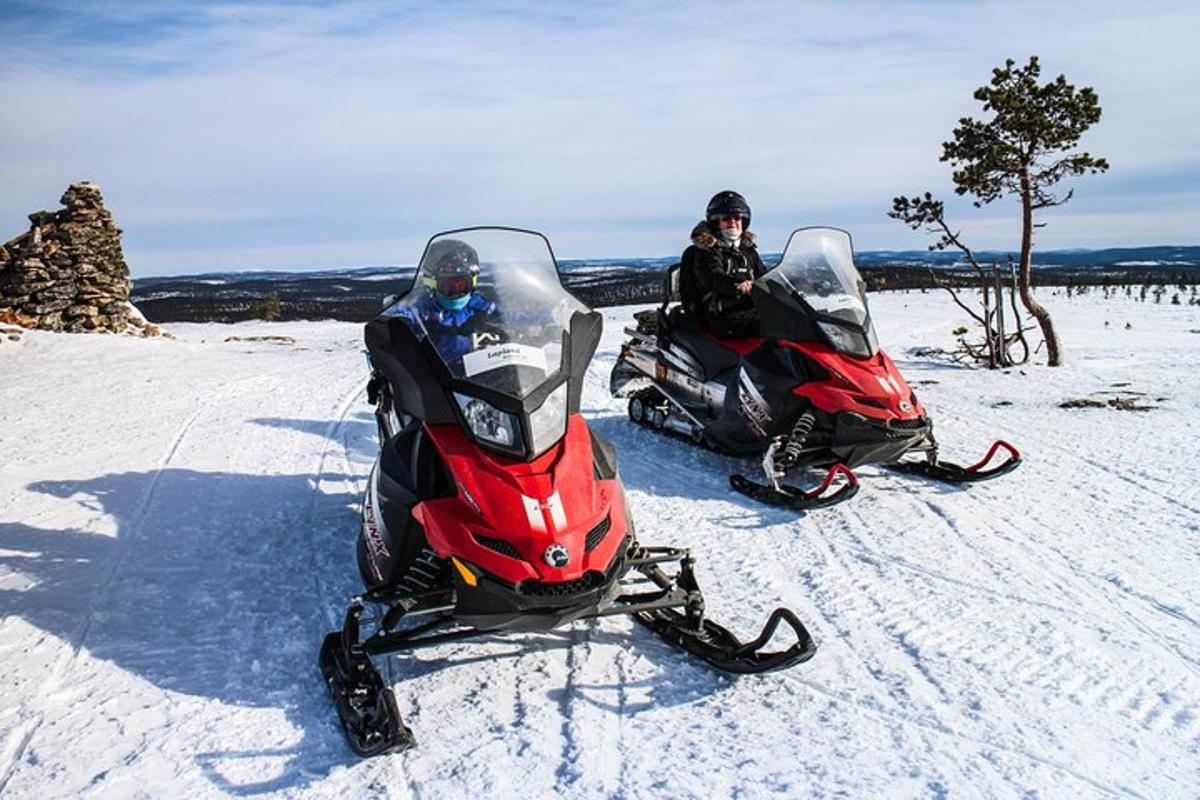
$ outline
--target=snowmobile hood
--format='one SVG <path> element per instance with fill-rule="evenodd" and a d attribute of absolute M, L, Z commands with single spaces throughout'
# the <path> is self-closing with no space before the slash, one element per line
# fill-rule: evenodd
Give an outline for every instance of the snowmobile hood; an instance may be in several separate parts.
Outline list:
<path fill-rule="evenodd" d="M 623 500 L 616 480 L 599 480 L 594 472 L 591 438 L 581 414 L 571 415 L 566 436 L 546 453 L 528 462 L 493 456 L 478 448 L 459 426 L 431 426 L 427 429 L 456 484 L 456 496 L 423 501 L 414 510 L 433 550 L 441 556 L 454 555 L 513 585 L 529 580 L 558 583 L 576 579 L 589 572 L 605 572 L 619 551 L 627 529 Z"/>
<path fill-rule="evenodd" d="M 915 419 L 926 416 L 923 408 L 890 357 L 882 349 L 869 359 L 851 358 L 827 345 L 817 342 L 783 342 L 783 346 L 802 352 L 830 374 L 830 380 L 808 382 L 793 389 L 795 395 L 807 397 L 823 410 L 849 410 L 874 419 Z"/>

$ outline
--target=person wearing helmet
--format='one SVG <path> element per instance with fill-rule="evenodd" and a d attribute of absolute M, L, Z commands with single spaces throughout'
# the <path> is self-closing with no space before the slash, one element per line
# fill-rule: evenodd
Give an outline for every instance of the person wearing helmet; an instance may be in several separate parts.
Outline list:
<path fill-rule="evenodd" d="M 744 197 L 735 191 L 725 190 L 714 195 L 707 205 L 705 219 L 696 225 L 691 234 L 692 243 L 681 256 L 680 291 L 685 312 L 721 338 L 743 338 L 756 335 L 758 326 L 757 314 L 749 296 L 753 281 L 766 271 L 757 251 L 754 234 L 749 231 L 751 210 Z"/>
<path fill-rule="evenodd" d="M 419 321 L 432 340 L 443 360 L 452 365 L 476 348 L 478 340 L 475 329 L 480 319 L 494 315 L 498 309 L 496 303 L 485 298 L 476 290 L 480 271 L 478 254 L 471 245 L 456 239 L 439 239 L 429 247 L 418 269 L 416 290 L 422 293 L 410 304 L 398 304 L 394 311 L 413 322 Z"/>

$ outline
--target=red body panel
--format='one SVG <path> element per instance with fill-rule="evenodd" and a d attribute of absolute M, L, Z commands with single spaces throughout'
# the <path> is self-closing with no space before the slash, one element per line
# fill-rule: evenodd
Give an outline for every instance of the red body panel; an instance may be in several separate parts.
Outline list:
<path fill-rule="evenodd" d="M 724 339 L 717 336 L 709 330 L 702 330 L 702 335 L 722 346 L 735 351 L 740 357 L 744 358 L 751 352 L 756 349 L 762 344 L 764 340 L 760 338 L 730 339 Z"/>
<path fill-rule="evenodd" d="M 576 579 L 588 571 L 606 571 L 626 536 L 626 518 L 618 480 L 598 480 L 594 477 L 591 438 L 581 413 L 570 415 L 565 437 L 532 462 L 513 460 L 480 447 L 457 425 L 426 426 L 429 435 L 458 486 L 456 496 L 420 502 L 412 511 L 424 528 L 430 546 L 440 557 L 456 556 L 513 585 L 525 580 L 560 582 Z M 508 541 L 521 555 L 520 561 L 477 543 L 472 533 Z M 552 544 L 566 546 L 571 559 L 562 569 L 548 565 L 542 556 Z M 608 516 L 612 525 L 595 550 L 585 553 L 585 536 Z"/>
<path fill-rule="evenodd" d="M 818 408 L 828 413 L 850 411 L 877 420 L 900 419 L 916 419 L 925 415 L 924 410 L 890 358 L 881 350 L 868 359 L 853 358 L 822 343 L 811 341 L 802 342 L 780 341 L 778 346 L 791 348 L 804 354 L 827 370 L 832 376 L 830 380 L 808 382 L 793 389 L 794 394 L 807 398 Z"/>

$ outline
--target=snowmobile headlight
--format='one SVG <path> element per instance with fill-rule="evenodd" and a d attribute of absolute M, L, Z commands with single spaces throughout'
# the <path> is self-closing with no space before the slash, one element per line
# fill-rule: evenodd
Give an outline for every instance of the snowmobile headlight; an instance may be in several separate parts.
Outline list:
<path fill-rule="evenodd" d="M 567 414 L 567 393 L 568 385 L 565 381 L 549 395 L 540 407 L 529 415 L 529 422 L 532 453 L 536 455 L 541 453 L 563 437 L 565 430 Z"/>
<path fill-rule="evenodd" d="M 818 321 L 817 324 L 836 349 L 851 354 L 868 358 L 872 353 L 869 344 L 858 334 L 841 326 L 825 322 Z"/>
<path fill-rule="evenodd" d="M 480 399 L 455 392 L 454 396 L 459 405 L 465 420 L 472 435 L 477 439 L 507 450 L 519 451 L 522 449 L 519 436 L 519 422 L 515 416 L 499 410 L 490 404 Z"/>

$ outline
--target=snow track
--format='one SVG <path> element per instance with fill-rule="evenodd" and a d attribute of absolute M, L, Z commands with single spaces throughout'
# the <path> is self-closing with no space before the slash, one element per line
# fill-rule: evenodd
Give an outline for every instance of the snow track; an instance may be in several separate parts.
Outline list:
<path fill-rule="evenodd" d="M 92 606 L 88 609 L 79 635 L 71 638 L 69 656 L 58 660 L 43 684 L 37 690 L 30 703 L 24 706 L 19 713 L 24 720 L 11 737 L 12 743 L 6 742 L 0 764 L 0 792 L 3 792 L 14 767 L 24 754 L 26 748 L 45 718 L 44 713 L 30 709 L 30 705 L 38 707 L 61 685 L 62 676 L 86 643 L 95 618 L 96 608 Z M 149 506 L 160 478 L 201 411 L 193 412 L 182 422 L 159 464 L 133 517 L 132 536 L 122 538 L 117 556 L 111 560 L 110 565 L 99 589 L 101 595 L 108 593 L 132 546 L 132 541 L 140 536 Z"/>
<path fill-rule="evenodd" d="M 939 296 L 896 294 L 871 297 L 880 337 L 933 415 L 946 457 L 967 463 L 995 437 L 1012 440 L 1027 459 L 1012 476 L 963 489 L 864 467 L 862 492 L 845 506 L 801 515 L 761 506 L 728 490 L 727 475 L 755 466 L 658 437 L 625 421 L 623 403 L 607 397 L 607 376 L 631 309 L 607 310 L 605 337 L 586 378 L 583 405 L 591 425 L 614 442 L 642 542 L 692 547 L 712 617 L 749 636 L 777 604 L 793 607 L 819 640 L 815 659 L 787 673 L 732 679 L 697 665 L 626 618 L 589 621 L 557 631 L 452 643 L 383 661 L 419 747 L 397 756 L 359 762 L 346 748 L 315 664 L 316 647 L 359 587 L 354 560 L 359 496 L 375 454 L 374 423 L 364 398 L 360 326 L 331 323 L 176 327 L 177 342 L 31 334 L 0 354 L 0 404 L 20 416 L 0 434 L 11 459 L 0 467 L 0 659 L 0 795 L 17 798 L 174 796 L 457 797 L 464 792 L 499 797 L 1033 796 L 1191 798 L 1200 793 L 1200 498 L 1192 445 L 1200 432 L 1200 378 L 1190 366 L 1200 319 L 1193 309 L 1084 298 L 1054 310 L 1067 344 L 1068 367 L 1001 374 L 955 368 L 905 356 L 958 321 Z M 1063 399 L 1140 392 L 1151 412 L 1058 408 Z M 296 346 L 221 340 L 270 332 L 292 336 Z M 1102 318 L 1135 318 L 1135 330 L 1099 330 Z"/>

